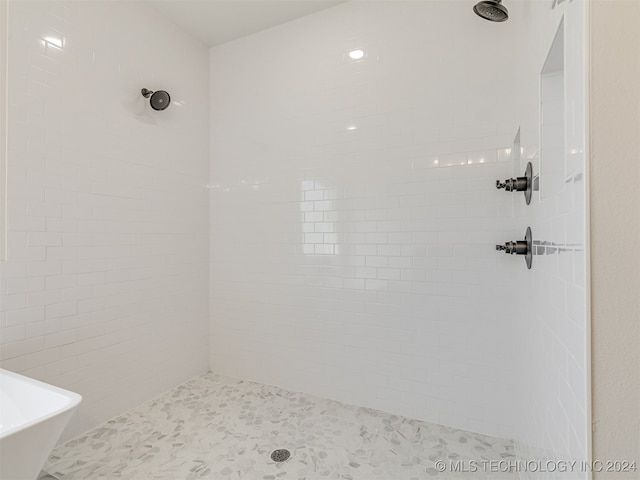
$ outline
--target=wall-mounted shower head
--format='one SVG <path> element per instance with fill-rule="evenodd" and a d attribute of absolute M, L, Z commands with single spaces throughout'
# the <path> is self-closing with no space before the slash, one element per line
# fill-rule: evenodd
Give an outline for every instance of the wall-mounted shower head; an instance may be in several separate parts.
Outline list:
<path fill-rule="evenodd" d="M 501 0 L 482 0 L 473 7 L 474 12 L 480 17 L 493 22 L 505 22 L 508 18 L 508 9 L 501 4 Z"/>
<path fill-rule="evenodd" d="M 155 91 L 151 91 L 145 88 L 141 90 L 142 95 L 146 98 L 150 98 L 150 104 L 153 109 L 159 111 L 163 110 L 169 107 L 170 103 L 170 96 L 168 92 L 161 90 Z"/>

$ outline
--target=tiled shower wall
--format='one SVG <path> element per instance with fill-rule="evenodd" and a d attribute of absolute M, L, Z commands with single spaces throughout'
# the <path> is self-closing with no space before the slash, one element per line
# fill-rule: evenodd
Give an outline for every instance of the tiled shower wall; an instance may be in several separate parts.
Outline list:
<path fill-rule="evenodd" d="M 211 50 L 211 367 L 214 371 L 494 435 L 512 436 L 513 333 L 510 290 L 515 269 L 522 268 L 521 260 L 496 254 L 495 246 L 512 236 L 512 197 L 495 190 L 495 179 L 511 176 L 510 150 L 517 127 L 509 65 L 514 24 L 491 24 L 476 17 L 465 2 L 350 2 Z M 348 53 L 360 49 L 365 56 L 354 60 Z"/>
<path fill-rule="evenodd" d="M 9 1 L 8 262 L 0 266 L 2 366 L 78 392 L 85 398 L 66 436 L 79 433 L 207 369 L 207 271 L 208 153 L 208 50 L 147 6 L 131 2 L 35 2 Z M 165 112 L 153 112 L 140 94 L 141 87 L 168 90 L 176 102 Z"/>
<path fill-rule="evenodd" d="M 522 199 L 493 189 L 495 179 L 521 174 L 525 165 L 510 162 L 512 138 L 521 125 L 524 154 L 538 170 L 539 72 L 560 19 L 565 14 L 571 65 L 567 75 L 571 125 L 581 126 L 583 1 L 573 0 L 552 11 L 550 2 L 512 2 L 510 22 L 494 25 L 474 17 L 465 2 L 352 2 L 211 50 L 211 82 L 208 86 L 207 51 L 147 7 L 129 2 L 10 2 L 9 259 L 0 268 L 2 366 L 81 392 L 86 399 L 67 436 L 81 431 L 207 368 L 207 256 L 211 250 L 211 367 L 216 371 L 491 434 L 518 438 L 522 458 L 582 458 L 588 449 L 586 273 L 584 267 L 584 131 L 572 129 L 566 151 L 572 158 L 562 191 L 523 207 Z M 537 240 L 549 242 L 529 273 L 520 259 L 496 254 L 492 245 L 520 237 L 529 224 Z M 141 87 L 168 89 L 178 102 L 165 112 L 152 114 L 138 93 Z M 207 243 L 207 140 L 211 134 L 211 240 Z M 207 119 L 208 88 L 212 88 L 211 131 Z M 355 48 L 365 51 L 360 61 L 347 56 Z M 515 305 L 526 305 L 522 315 L 513 315 Z"/>
<path fill-rule="evenodd" d="M 520 457 L 529 460 L 585 460 L 590 457 L 591 417 L 589 403 L 590 388 L 589 351 L 588 278 L 586 255 L 586 186 L 588 182 L 586 163 L 585 74 L 587 1 L 576 0 L 559 4 L 554 10 L 545 2 L 526 2 L 520 10 L 513 9 L 511 19 L 520 25 L 515 41 L 521 56 L 528 60 L 519 62 L 516 79 L 521 126 L 522 161 L 514 166 L 514 176 L 522 173 L 528 160 L 532 161 L 535 174 L 540 174 L 539 191 L 534 193 L 531 205 L 526 206 L 521 198 L 514 199 L 514 235 L 522 236 L 528 224 L 532 227 L 534 239 L 539 244 L 531 271 L 518 270 L 513 279 L 519 315 L 512 317 L 517 331 L 514 341 L 518 345 L 516 387 L 517 450 Z M 540 74 L 560 23 L 564 26 L 564 148 L 562 158 L 550 159 L 540 147 L 548 141 L 541 137 L 540 101 L 546 94 L 540 90 Z M 570 472 L 524 473 L 522 478 L 587 478 L 586 472 Z"/>

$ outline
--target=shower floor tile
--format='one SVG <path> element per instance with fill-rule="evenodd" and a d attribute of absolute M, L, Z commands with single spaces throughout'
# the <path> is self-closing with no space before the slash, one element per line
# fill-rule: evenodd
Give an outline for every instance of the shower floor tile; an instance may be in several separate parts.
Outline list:
<path fill-rule="evenodd" d="M 265 385 L 230 378 L 209 373 L 195 378 L 154 399 L 135 408 L 56 448 L 48 460 L 45 470 L 63 480 L 82 480 L 116 478 L 132 480 L 153 479 L 176 480 L 199 479 L 236 479 L 259 480 L 298 479 L 396 480 L 432 479 L 485 479 L 516 480 L 516 474 L 493 473 L 495 468 L 482 468 L 489 462 L 507 462 L 515 460 L 511 441 L 450 428 Z M 437 460 L 449 462 L 463 461 L 467 468 L 473 460 L 480 466 L 477 473 L 437 472 Z M 272 451 L 281 448 L 290 450 L 291 458 L 278 464 L 269 458 Z"/>

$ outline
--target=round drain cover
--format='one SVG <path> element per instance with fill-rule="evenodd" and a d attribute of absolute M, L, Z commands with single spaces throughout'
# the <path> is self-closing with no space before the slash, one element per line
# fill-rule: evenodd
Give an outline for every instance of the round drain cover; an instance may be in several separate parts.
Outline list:
<path fill-rule="evenodd" d="M 274 450 L 271 454 L 271 459 L 276 462 L 283 462 L 289 459 L 291 454 L 289 450 L 285 449 L 276 449 L 278 450 Z"/>

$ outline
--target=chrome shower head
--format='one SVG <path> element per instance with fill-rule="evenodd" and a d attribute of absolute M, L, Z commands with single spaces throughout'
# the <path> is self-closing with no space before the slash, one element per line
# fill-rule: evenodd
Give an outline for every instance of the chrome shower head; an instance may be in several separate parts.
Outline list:
<path fill-rule="evenodd" d="M 501 4 L 501 0 L 482 0 L 473 7 L 474 12 L 480 17 L 493 22 L 505 22 L 508 18 L 508 9 Z"/>
<path fill-rule="evenodd" d="M 169 107 L 170 103 L 170 95 L 165 91 L 160 90 L 158 91 L 151 91 L 145 88 L 141 90 L 142 95 L 146 98 L 150 98 L 150 104 L 153 109 L 157 111 L 164 110 Z"/>

